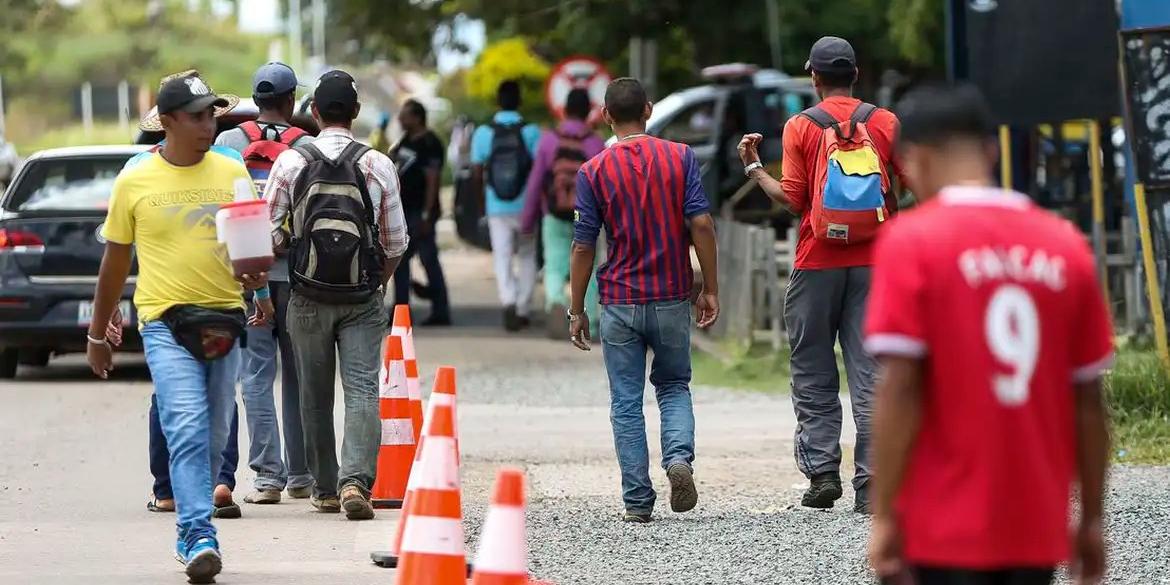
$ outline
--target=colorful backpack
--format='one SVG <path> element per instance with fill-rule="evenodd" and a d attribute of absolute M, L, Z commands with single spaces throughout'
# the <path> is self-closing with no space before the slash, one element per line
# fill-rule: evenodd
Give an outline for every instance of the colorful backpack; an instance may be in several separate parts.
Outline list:
<path fill-rule="evenodd" d="M 888 172 L 867 128 L 867 122 L 877 109 L 874 105 L 862 102 L 846 122 L 839 122 L 825 110 L 816 105 L 800 114 L 822 129 L 823 134 L 820 144 L 821 153 L 811 185 L 810 221 L 814 235 L 818 240 L 845 245 L 864 243 L 874 239 L 879 228 L 891 215 L 891 208 L 885 197 L 892 187 Z"/>
<path fill-rule="evenodd" d="M 588 158 L 584 152 L 583 137 L 557 133 L 558 141 L 553 164 L 550 170 L 546 197 L 547 209 L 552 216 L 567 221 L 574 221 L 576 197 L 576 181 L 578 171 Z"/>
<path fill-rule="evenodd" d="M 266 182 L 274 162 L 279 155 L 290 148 L 297 140 L 306 135 L 305 131 L 294 126 L 279 131 L 276 125 L 266 124 L 263 128 L 255 121 L 249 121 L 238 125 L 250 142 L 241 154 L 244 159 L 244 163 L 256 186 L 257 193 L 263 194 Z M 270 134 L 274 134 L 274 138 L 269 138 Z"/>

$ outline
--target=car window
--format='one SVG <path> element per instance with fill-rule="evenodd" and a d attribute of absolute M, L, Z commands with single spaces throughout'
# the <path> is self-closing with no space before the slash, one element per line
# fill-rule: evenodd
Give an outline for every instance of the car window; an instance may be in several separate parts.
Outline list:
<path fill-rule="evenodd" d="M 765 95 L 765 106 L 774 127 L 783 127 L 787 120 L 814 105 L 813 95 L 777 89 Z"/>
<path fill-rule="evenodd" d="M 114 181 L 130 156 L 130 154 L 100 157 L 78 157 L 36 160 L 28 163 L 28 167 L 18 180 L 5 204 L 5 209 L 12 211 L 57 210 L 102 210 L 107 208 Z"/>
<path fill-rule="evenodd" d="M 663 128 L 660 133 L 661 138 L 694 146 L 708 144 L 714 141 L 716 129 L 715 110 L 716 102 L 712 100 L 696 103 L 681 110 Z"/>

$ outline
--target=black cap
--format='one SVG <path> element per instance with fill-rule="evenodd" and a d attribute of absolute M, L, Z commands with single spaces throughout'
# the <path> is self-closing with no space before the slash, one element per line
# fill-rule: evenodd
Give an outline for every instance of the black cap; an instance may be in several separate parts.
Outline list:
<path fill-rule="evenodd" d="M 809 58 L 805 65 L 805 72 L 842 73 L 849 73 L 856 70 L 856 59 L 854 50 L 848 41 L 838 37 L 826 36 L 816 41 L 811 49 Z"/>
<path fill-rule="evenodd" d="M 231 103 L 226 99 L 215 95 L 202 79 L 195 75 L 191 75 L 168 80 L 160 89 L 157 98 L 157 110 L 159 114 L 165 114 L 177 111 L 196 113 L 212 107 L 228 107 Z"/>
<path fill-rule="evenodd" d="M 355 111 L 358 102 L 356 82 L 351 75 L 343 71 L 335 70 L 326 73 L 320 77 L 314 90 L 313 100 L 319 112 L 331 112 L 339 114 Z"/>
<path fill-rule="evenodd" d="M 291 93 L 300 85 L 294 72 L 290 66 L 279 62 L 270 62 L 260 67 L 253 76 L 253 97 L 263 99 Z"/>

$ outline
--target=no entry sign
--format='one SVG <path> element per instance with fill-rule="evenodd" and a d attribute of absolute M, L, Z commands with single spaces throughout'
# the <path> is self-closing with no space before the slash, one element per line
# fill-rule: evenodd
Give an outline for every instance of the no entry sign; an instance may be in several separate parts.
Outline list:
<path fill-rule="evenodd" d="M 589 93 L 592 105 L 590 120 L 595 120 L 600 114 L 606 89 L 613 78 L 601 62 L 595 58 L 587 56 L 573 56 L 563 60 L 554 67 L 546 83 L 545 91 L 547 108 L 559 119 L 563 119 L 565 102 L 570 91 L 577 88 L 585 89 Z"/>

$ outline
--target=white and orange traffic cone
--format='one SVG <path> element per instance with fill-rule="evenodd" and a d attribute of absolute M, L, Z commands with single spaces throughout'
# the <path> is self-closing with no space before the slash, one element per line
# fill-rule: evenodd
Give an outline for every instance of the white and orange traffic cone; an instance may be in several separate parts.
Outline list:
<path fill-rule="evenodd" d="M 400 304 L 395 306 L 391 334 L 400 336 L 403 340 L 403 345 L 408 396 L 411 402 L 411 417 L 414 421 L 415 427 L 415 442 L 419 441 L 423 420 L 423 409 L 420 384 L 419 370 L 413 337 L 413 330 L 409 305 Z"/>
<path fill-rule="evenodd" d="M 429 426 L 430 431 L 422 445 L 416 484 L 410 500 L 400 547 L 400 557 L 395 581 L 396 585 L 466 585 L 467 571 L 461 509 L 459 466 L 455 451 L 454 414 L 450 407 L 437 405 L 433 412 L 434 419 Z"/>
<path fill-rule="evenodd" d="M 475 559 L 472 585 L 527 585 L 529 581 L 527 566 L 527 550 L 525 517 L 524 473 L 517 469 L 504 468 L 499 471 L 495 482 L 490 505 L 482 530 L 480 544 Z"/>
<path fill-rule="evenodd" d="M 389 550 L 371 552 L 371 560 L 376 564 L 385 568 L 394 568 L 398 566 L 402 541 L 406 525 L 411 513 L 411 503 L 418 484 L 422 466 L 421 461 L 424 451 L 423 447 L 433 432 L 437 408 L 442 407 L 453 408 L 456 385 L 456 369 L 450 366 L 442 366 L 437 371 L 434 388 L 427 406 L 427 411 L 414 463 L 407 484 L 402 511 L 391 539 Z M 452 424 L 454 429 L 454 412 L 452 408 Z"/>
<path fill-rule="evenodd" d="M 387 337 L 383 369 L 384 375 L 380 380 L 381 443 L 377 463 L 377 475 L 371 494 L 372 507 L 395 509 L 402 507 L 409 475 L 416 456 L 416 433 L 411 415 L 411 406 L 407 391 L 407 381 L 404 361 L 403 338 L 393 334 Z"/>

